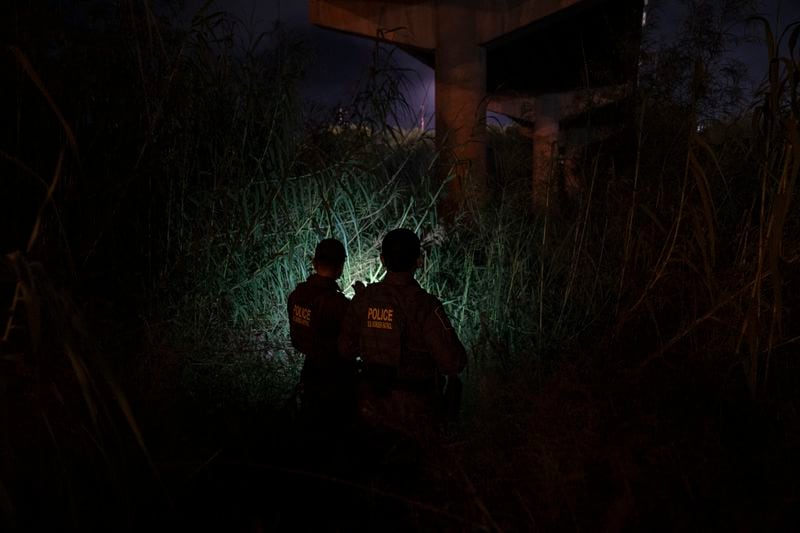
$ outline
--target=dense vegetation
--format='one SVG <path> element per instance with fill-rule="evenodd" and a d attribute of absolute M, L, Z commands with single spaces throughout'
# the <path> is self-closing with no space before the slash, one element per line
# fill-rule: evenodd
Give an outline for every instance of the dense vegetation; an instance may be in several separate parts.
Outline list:
<path fill-rule="evenodd" d="M 4 87 L 1 148 L 3 265 L 0 298 L 12 306 L 5 316 L 0 364 L 0 525 L 23 529 L 58 524 L 138 529 L 158 519 L 200 525 L 207 516 L 233 521 L 232 527 L 285 526 L 291 519 L 278 494 L 309 472 L 287 471 L 281 432 L 287 431 L 284 404 L 297 378 L 300 360 L 288 345 L 284 302 L 289 291 L 308 274 L 314 244 L 328 235 L 345 241 L 349 257 L 341 284 L 379 279 L 378 245 L 385 230 L 403 225 L 421 234 L 426 258 L 419 282 L 442 299 L 471 355 L 462 422 L 447 435 L 447 459 L 429 474 L 446 488 L 447 498 L 431 503 L 419 495 L 373 485 L 356 487 L 358 509 L 386 500 L 407 506 L 420 522 L 459 529 L 781 528 L 797 521 L 800 422 L 796 394 L 800 324 L 800 221 L 795 198 L 800 170 L 798 26 L 774 35 L 767 21 L 754 21 L 766 35 L 767 78 L 747 109 L 734 117 L 740 94 L 720 76 L 736 69 L 718 62 L 726 35 L 710 31 L 744 15 L 741 9 L 703 11 L 705 26 L 687 28 L 681 45 L 659 51 L 659 62 L 644 61 L 634 97 L 615 108 L 623 127 L 603 143 L 585 148 L 577 162 L 583 189 L 551 213 L 534 212 L 530 200 L 530 142 L 514 127 L 490 129 L 490 191 L 484 207 L 444 223 L 436 210 L 446 188 L 435 177 L 436 154 L 430 133 L 402 129 L 404 73 L 393 67 L 391 48 L 376 46 L 374 63 L 343 113 L 304 103 L 299 87 L 314 58 L 299 36 L 280 26 L 253 37 L 228 15 L 205 9 L 184 25 L 147 3 L 129 0 L 115 4 L 35 2 L 2 9 Z M 251 467 L 203 473 L 233 457 Z M 321 492 L 353 484 L 335 476 L 322 482 Z M 243 492 L 252 485 L 275 484 L 261 498 Z M 194 500 L 205 485 L 224 484 L 211 496 Z"/>

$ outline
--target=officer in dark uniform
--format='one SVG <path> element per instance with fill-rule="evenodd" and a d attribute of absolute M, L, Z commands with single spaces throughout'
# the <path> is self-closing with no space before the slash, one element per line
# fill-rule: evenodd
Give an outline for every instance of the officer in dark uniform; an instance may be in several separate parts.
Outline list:
<path fill-rule="evenodd" d="M 466 365 L 465 351 L 439 300 L 421 288 L 414 278 L 414 272 L 420 265 L 420 240 L 411 230 L 396 229 L 389 232 L 383 240 L 380 259 L 388 272 L 382 281 L 368 286 L 355 295 L 347 312 L 339 339 L 339 354 L 350 360 L 360 359 L 363 365 L 358 388 L 358 418 L 369 427 L 385 429 L 423 444 L 433 429 L 440 397 L 440 376 L 447 376 L 450 381 L 459 383 L 457 375 Z"/>
<path fill-rule="evenodd" d="M 291 340 L 294 347 L 305 355 L 298 391 L 301 399 L 301 413 L 305 419 L 315 425 L 330 427 L 344 423 L 354 410 L 355 398 L 355 366 L 338 355 L 337 342 L 342 321 L 350 302 L 342 293 L 336 280 L 341 276 L 346 255 L 343 244 L 335 239 L 324 239 L 316 247 L 313 262 L 315 272 L 305 281 L 299 284 L 288 298 L 288 310 Z"/>

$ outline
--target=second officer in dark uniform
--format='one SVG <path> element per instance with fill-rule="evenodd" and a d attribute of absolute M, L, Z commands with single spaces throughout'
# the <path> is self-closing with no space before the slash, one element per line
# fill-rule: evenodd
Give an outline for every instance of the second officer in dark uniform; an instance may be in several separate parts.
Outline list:
<path fill-rule="evenodd" d="M 316 247 L 313 262 L 315 272 L 305 281 L 299 284 L 288 298 L 288 309 L 291 341 L 294 347 L 305 355 L 299 387 L 301 402 L 301 413 L 306 420 L 319 428 L 331 428 L 344 424 L 354 409 L 355 399 L 355 367 L 338 355 L 337 341 L 342 321 L 350 302 L 342 293 L 336 280 L 341 276 L 346 256 L 343 244 L 335 239 L 324 239 Z"/>
<path fill-rule="evenodd" d="M 466 362 L 465 350 L 438 299 L 421 288 L 413 276 L 420 263 L 420 240 L 411 230 L 397 229 L 389 232 L 382 241 L 381 260 L 388 272 L 382 281 L 368 286 L 355 295 L 347 312 L 339 339 L 339 354 L 350 360 L 361 359 L 363 368 L 358 389 L 358 412 L 360 420 L 370 427 L 379 428 L 423 442 L 432 430 L 439 399 L 440 376 L 447 376 L 457 382 L 457 374 L 464 369 Z"/>

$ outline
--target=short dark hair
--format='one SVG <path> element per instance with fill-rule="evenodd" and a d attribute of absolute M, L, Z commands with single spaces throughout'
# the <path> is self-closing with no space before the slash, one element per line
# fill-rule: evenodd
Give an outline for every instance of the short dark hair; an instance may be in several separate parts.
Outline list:
<path fill-rule="evenodd" d="M 418 257 L 420 256 L 420 241 L 414 232 L 401 228 L 390 231 L 383 239 L 381 253 L 383 257 L 385 266 L 389 272 L 413 272 L 416 266 Z"/>
<path fill-rule="evenodd" d="M 328 266 L 337 267 L 344 263 L 346 256 L 344 245 L 339 240 L 332 238 L 328 238 L 319 242 L 315 250 L 314 260 Z"/>

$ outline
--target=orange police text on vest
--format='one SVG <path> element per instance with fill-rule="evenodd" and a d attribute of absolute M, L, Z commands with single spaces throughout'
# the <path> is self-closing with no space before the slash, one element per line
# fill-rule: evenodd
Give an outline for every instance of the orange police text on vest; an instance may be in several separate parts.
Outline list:
<path fill-rule="evenodd" d="M 367 327 L 377 329 L 385 329 L 389 330 L 393 329 L 393 316 L 394 310 L 391 308 L 387 308 L 369 307 L 367 310 Z"/>
<path fill-rule="evenodd" d="M 310 326 L 311 313 L 311 309 L 295 304 L 293 307 L 292 321 L 298 324 L 305 326 Z"/>

